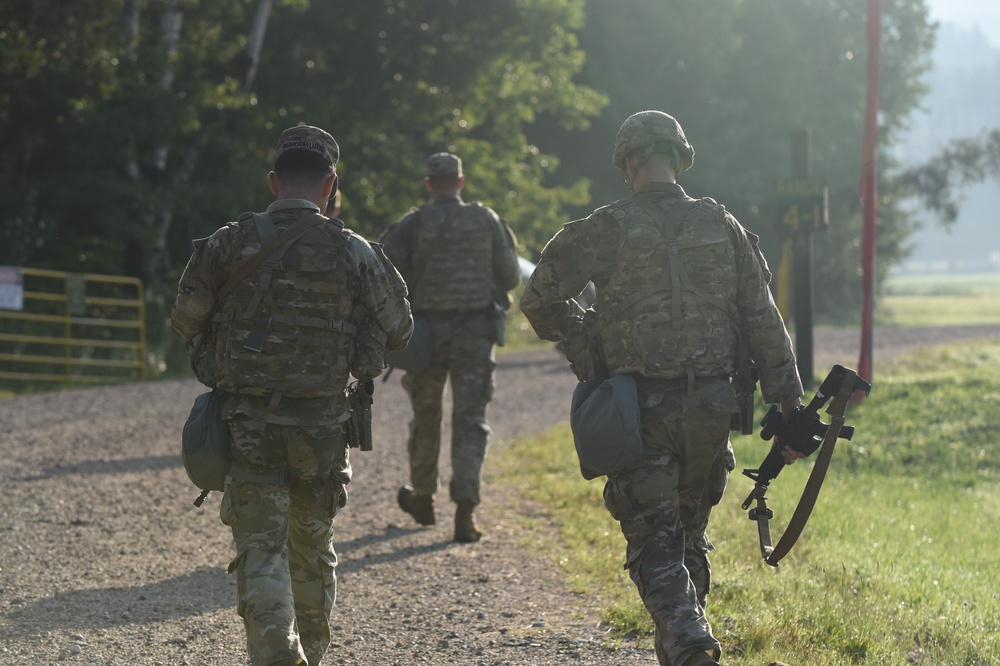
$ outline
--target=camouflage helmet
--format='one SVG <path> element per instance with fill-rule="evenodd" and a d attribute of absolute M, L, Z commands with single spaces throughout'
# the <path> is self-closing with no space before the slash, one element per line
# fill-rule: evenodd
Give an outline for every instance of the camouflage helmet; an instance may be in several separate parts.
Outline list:
<path fill-rule="evenodd" d="M 676 149 L 679 161 L 678 174 L 693 166 L 694 150 L 687 140 L 682 128 L 675 118 L 661 111 L 649 110 L 636 113 L 625 120 L 618 132 L 613 151 L 613 165 L 624 171 L 626 158 L 630 154 L 638 150 L 644 150 L 644 156 L 652 154 L 658 145 L 666 142 Z"/>

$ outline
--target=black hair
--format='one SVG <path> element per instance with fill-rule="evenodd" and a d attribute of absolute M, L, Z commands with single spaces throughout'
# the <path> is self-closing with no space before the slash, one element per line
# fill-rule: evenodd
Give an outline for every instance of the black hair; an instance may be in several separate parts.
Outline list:
<path fill-rule="evenodd" d="M 447 173 L 445 174 L 435 174 L 427 176 L 428 182 L 433 190 L 437 191 L 446 190 L 451 190 L 457 188 L 459 177 L 459 173 Z"/>
<path fill-rule="evenodd" d="M 274 170 L 280 180 L 285 182 L 316 183 L 320 182 L 330 175 L 334 170 L 331 164 L 314 152 L 302 150 L 291 150 L 282 154 L 276 161 L 274 165 Z"/>

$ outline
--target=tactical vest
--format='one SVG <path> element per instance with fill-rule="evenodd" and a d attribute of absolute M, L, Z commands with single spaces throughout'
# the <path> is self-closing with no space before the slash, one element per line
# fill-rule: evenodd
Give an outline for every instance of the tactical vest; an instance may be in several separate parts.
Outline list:
<path fill-rule="evenodd" d="M 722 206 L 709 199 L 697 200 L 682 196 L 662 204 L 666 219 L 657 221 L 631 198 L 612 203 L 610 214 L 619 221 L 620 233 L 616 264 L 608 283 L 600 292 L 595 308 L 600 315 L 600 341 L 606 366 L 614 374 L 632 373 L 663 379 L 729 376 L 733 371 L 737 340 L 735 305 L 738 273 L 730 223 Z M 650 199 L 645 204 L 656 206 Z"/>
<path fill-rule="evenodd" d="M 415 213 L 419 218 L 414 246 L 413 262 L 414 270 L 411 299 L 413 311 L 487 311 L 494 298 L 493 260 L 495 232 L 491 227 L 495 222 L 487 209 L 479 203 L 452 205 L 425 205 Z"/>
<path fill-rule="evenodd" d="M 309 230 L 277 251 L 239 283 L 223 301 L 213 319 L 218 388 L 234 393 L 256 395 L 279 393 L 284 396 L 306 398 L 342 395 L 347 383 L 355 326 L 351 323 L 352 301 L 348 278 L 347 248 L 349 236 L 337 219 Z M 244 241 L 241 247 L 235 247 L 233 257 L 249 257 L 270 239 L 260 239 L 275 232 L 260 220 L 271 216 L 246 213 L 236 222 L 241 228 L 233 237 Z M 241 262 L 238 258 L 231 268 L 235 270 Z"/>

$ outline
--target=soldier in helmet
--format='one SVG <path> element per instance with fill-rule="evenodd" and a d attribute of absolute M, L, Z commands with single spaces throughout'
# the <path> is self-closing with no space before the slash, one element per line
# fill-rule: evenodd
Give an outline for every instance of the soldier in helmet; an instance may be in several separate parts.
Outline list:
<path fill-rule="evenodd" d="M 480 500 L 481 472 L 490 432 L 486 419 L 487 406 L 493 395 L 495 380 L 494 344 L 502 343 L 502 327 L 510 300 L 507 292 L 518 284 L 520 273 L 514 233 L 493 210 L 479 203 L 465 203 L 460 196 L 465 183 L 461 159 L 452 153 L 442 152 L 428 156 L 424 184 L 433 200 L 406 215 L 386 230 L 381 239 L 387 254 L 407 282 L 414 314 L 428 324 L 433 347 L 431 365 L 419 370 L 408 370 L 402 381 L 414 409 L 407 446 L 410 466 L 410 482 L 397 494 L 400 507 L 422 526 L 435 524 L 434 496 L 437 491 L 443 392 L 449 377 L 453 396 L 450 498 L 456 504 L 454 540 L 465 543 L 478 541 L 482 535 L 472 515 Z"/>
<path fill-rule="evenodd" d="M 605 505 L 619 523 L 627 542 L 626 564 L 655 625 L 655 649 L 661 665 L 696 666 L 719 664 L 722 646 L 713 634 L 704 611 L 712 573 L 707 555 L 713 548 L 706 533 L 712 507 L 720 501 L 735 460 L 728 436 L 738 405 L 731 382 L 742 340 L 759 369 L 764 400 L 779 403 L 786 414 L 799 404 L 803 392 L 787 330 L 768 290 L 769 270 L 753 236 L 714 200 L 689 198 L 675 178 L 693 165 L 694 152 L 677 120 L 661 111 L 643 111 L 628 118 L 617 132 L 612 161 L 622 171 L 632 194 L 563 227 L 547 244 L 521 298 L 520 308 L 540 338 L 564 343 L 572 367 L 581 380 L 598 381 L 617 374 L 632 377 L 636 385 L 644 455 L 621 470 L 609 473 L 604 490 Z M 590 281 L 596 285 L 597 295 L 593 308 L 584 311 L 573 299 Z M 783 455 L 788 463 L 802 455 L 785 446 Z"/>
<path fill-rule="evenodd" d="M 195 249 L 181 277 L 171 316 L 172 326 L 188 341 L 192 364 L 199 379 L 227 395 L 223 410 L 230 437 L 230 461 L 219 515 L 232 532 L 236 554 L 228 569 L 237 576 L 238 612 L 245 624 L 250 662 L 255 666 L 319 665 L 331 641 L 330 617 L 336 597 L 336 555 L 333 544 L 334 517 L 347 503 L 346 485 L 352 477 L 345 421 L 349 415 L 346 393 L 349 377 L 372 377 L 383 371 L 388 350 L 404 348 L 413 326 L 403 280 L 377 247 L 345 228 L 343 222 L 321 215 L 337 186 L 338 145 L 330 134 L 318 127 L 296 126 L 281 133 L 267 180 L 276 199 L 263 213 L 245 213 L 204 239 L 194 241 Z"/>

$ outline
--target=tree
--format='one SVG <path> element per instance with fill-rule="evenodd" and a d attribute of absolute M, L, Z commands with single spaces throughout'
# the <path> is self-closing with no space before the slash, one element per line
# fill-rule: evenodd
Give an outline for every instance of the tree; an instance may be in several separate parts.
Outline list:
<path fill-rule="evenodd" d="M 344 212 L 351 226 L 372 238 L 426 195 L 421 186 L 424 157 L 437 150 L 454 150 L 465 158 L 469 197 L 482 199 L 499 210 L 528 244 L 542 243 L 543 220 L 559 217 L 566 201 L 586 199 L 586 181 L 553 182 L 559 160 L 528 142 L 524 130 L 542 112 L 566 130 L 584 128 L 606 99 L 572 80 L 584 62 L 574 32 L 582 26 L 584 0 L 418 0 L 328 1 L 288 0 L 80 0 L 69 14 L 56 0 L 0 1 L 0 133 L 9 138 L 0 161 L 0 174 L 10 186 L 0 196 L 8 221 L 0 227 L 0 263 L 141 277 L 146 286 L 151 340 L 169 334 L 162 321 L 172 299 L 172 281 L 190 254 L 190 238 L 205 236 L 246 209 L 262 209 L 271 198 L 265 184 L 276 136 L 285 127 L 303 122 L 327 127 L 341 143 Z"/>
<path fill-rule="evenodd" d="M 903 192 L 916 198 L 937 215 L 940 223 L 946 227 L 952 225 L 958 217 L 960 201 L 956 197 L 955 190 L 963 186 L 986 181 L 991 178 L 1000 181 L 1000 129 L 994 129 L 979 136 L 955 140 L 943 148 L 939 153 L 920 165 L 903 170 L 898 177 Z"/>
<path fill-rule="evenodd" d="M 343 144 L 344 209 L 352 225 L 372 237 L 424 196 L 420 182 L 424 156 L 436 150 L 456 150 L 466 159 L 470 196 L 488 200 L 533 244 L 541 241 L 538 220 L 557 216 L 565 201 L 585 198 L 585 180 L 559 186 L 547 181 L 560 162 L 527 141 L 523 129 L 544 112 L 568 129 L 582 128 L 606 100 L 572 80 L 584 61 L 573 31 L 581 27 L 583 0 L 483 0 L 474 4 L 448 0 L 377 0 L 372 2 L 272 0 L 126 0 L 78 3 L 71 17 L 53 0 L 1 1 L 0 54 L 5 82 L 0 92 L 0 129 L 10 138 L 0 172 L 13 187 L 1 196 L 12 223 L 3 227 L 0 262 L 139 276 L 154 294 L 166 275 L 177 272 L 190 251 L 190 237 L 206 235 L 244 209 L 264 206 L 270 196 L 263 184 L 276 135 L 285 126 L 306 122 L 327 127 Z M 52 182 L 60 183 L 59 196 L 52 196 Z"/>
<path fill-rule="evenodd" d="M 153 298 L 169 299 L 169 283 L 190 253 L 190 238 L 206 235 L 243 210 L 261 208 L 271 199 L 263 180 L 280 129 L 302 122 L 324 126 L 341 142 L 344 215 L 350 225 L 372 238 L 425 196 L 420 177 L 427 153 L 453 149 L 465 158 L 468 197 L 489 203 L 511 223 L 529 255 L 538 250 L 566 218 L 592 209 L 591 196 L 603 203 L 626 193 L 609 160 L 614 134 L 626 115 L 645 108 L 663 108 L 680 119 L 697 151 L 694 169 L 681 182 L 692 194 L 716 196 L 769 242 L 769 256 L 776 257 L 772 199 L 774 179 L 788 175 L 788 136 L 793 129 L 811 129 L 813 173 L 827 177 L 831 192 L 831 232 L 816 236 L 819 310 L 833 311 L 857 299 L 859 278 L 850 271 L 859 233 L 860 140 L 864 105 L 864 8 L 853 0 L 703 0 L 697 3 L 655 0 L 371 0 L 366 2 L 289 0 L 78 0 L 71 15 L 56 0 L 0 1 L 0 131 L 7 140 L 0 171 L 8 186 L 0 194 L 7 221 L 0 227 L 0 263 L 140 276 Z M 933 35 L 923 0 L 885 0 L 881 142 L 891 145 L 923 91 L 921 80 Z M 879 244 L 883 268 L 899 255 L 913 223 L 898 203 L 906 185 L 893 178 L 883 178 Z"/>
<path fill-rule="evenodd" d="M 790 134 L 799 129 L 811 131 L 811 174 L 825 177 L 830 187 L 831 230 L 814 235 L 817 314 L 842 321 L 846 313 L 860 311 L 860 169 L 866 82 L 865 5 L 854 0 L 755 0 L 706 0 L 696 3 L 632 0 L 625 4 L 612 0 L 588 0 L 588 21 L 580 41 L 589 57 L 580 80 L 606 94 L 613 101 L 580 140 L 557 144 L 559 134 L 542 144 L 572 166 L 565 177 L 582 176 L 592 181 L 592 196 L 598 201 L 609 201 L 628 193 L 619 173 L 610 166 L 614 134 L 627 115 L 648 108 L 661 109 L 678 117 L 696 151 L 694 168 L 679 179 L 692 196 L 710 195 L 725 204 L 744 224 L 762 236 L 766 253 L 773 265 L 780 257 L 780 234 L 774 202 L 776 179 L 790 177 Z M 884 0 L 880 141 L 883 148 L 893 145 L 925 90 L 921 78 L 928 67 L 934 32 L 923 0 Z M 883 273 L 903 253 L 903 243 L 914 223 L 899 205 L 898 186 L 885 176 L 894 166 L 883 149 L 878 256 Z M 575 215 L 587 214 L 591 207 L 574 208 Z"/>
<path fill-rule="evenodd" d="M 168 238 L 175 212 L 189 213 L 191 175 L 201 154 L 221 142 L 227 110 L 250 106 L 228 69 L 246 43 L 247 13 L 253 2 L 126 1 L 77 3 L 72 14 L 51 0 L 35 0 L 30 3 L 3 2 L 5 20 L 0 31 L 0 60 L 6 70 L 0 108 L 0 128 L 10 140 L 0 165 L 0 173 L 12 187 L 1 196 L 13 223 L 5 226 L 0 261 L 69 270 L 127 274 L 143 278 L 152 294 L 177 259 L 168 253 Z"/>
<path fill-rule="evenodd" d="M 402 2 L 382 1 L 359 3 L 342 2 L 314 3 L 307 12 L 285 12 L 273 20 L 267 70 L 261 72 L 255 93 L 265 116 L 291 124 L 300 121 L 326 126 L 342 146 L 341 182 L 345 220 L 364 234 L 374 236 L 426 196 L 422 183 L 424 158 L 434 151 L 453 150 L 463 157 L 467 178 L 466 197 L 483 199 L 507 219 L 523 241 L 533 246 L 547 238 L 542 220 L 557 219 L 565 202 L 586 197 L 586 182 L 577 178 L 565 185 L 552 183 L 560 159 L 531 143 L 524 134 L 540 113 L 555 118 L 560 131 L 584 128 L 606 100 L 592 90 L 573 81 L 584 60 L 573 31 L 582 26 L 583 0 L 546 0 L 527 3 L 510 0 L 481 0 L 475 3 L 435 0 Z"/>

